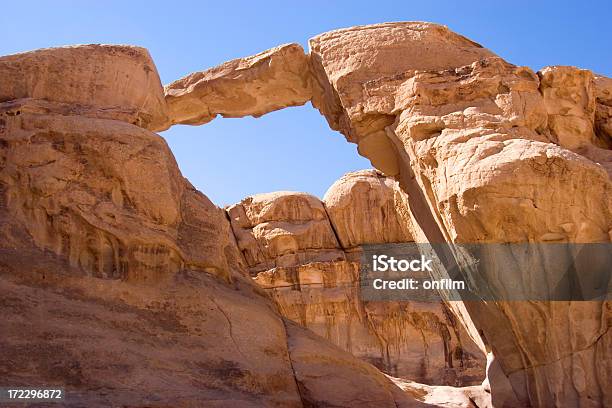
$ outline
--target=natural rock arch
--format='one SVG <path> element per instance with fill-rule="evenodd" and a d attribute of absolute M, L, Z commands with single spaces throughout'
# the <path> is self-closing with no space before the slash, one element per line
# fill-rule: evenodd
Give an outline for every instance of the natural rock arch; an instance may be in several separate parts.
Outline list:
<path fill-rule="evenodd" d="M 485 48 L 441 26 L 427 23 L 389 23 L 338 30 L 310 39 L 310 53 L 306 56 L 297 44 L 285 45 L 175 81 L 165 88 L 172 123 L 204 123 L 218 114 L 226 116 L 260 115 L 276 109 L 305 103 L 308 99 L 325 116 L 331 128 L 340 131 L 379 170 L 398 179 L 408 195 L 414 223 L 420 227 L 420 240 L 431 242 L 520 242 L 561 240 L 572 242 L 609 242 L 611 233 L 610 178 L 611 163 L 609 126 L 610 80 L 572 67 L 550 67 L 536 74 L 530 69 L 509 64 Z M 499 395 L 497 400 L 517 398 L 518 404 L 544 406 L 562 401 L 569 405 L 590 400 L 608 401 L 605 376 L 593 382 L 575 377 L 578 373 L 597 372 L 595 358 L 610 342 L 605 324 L 582 336 L 589 349 L 562 346 L 569 322 L 560 326 L 547 320 L 560 313 L 571 321 L 574 307 L 602 322 L 610 318 L 599 302 L 568 305 L 542 305 L 552 313 L 535 325 L 519 320 L 541 306 L 467 303 L 453 304 L 458 315 L 483 336 L 513 388 L 515 396 Z M 531 334 L 539 324 L 556 341 L 543 349 L 533 342 Z M 497 375 L 490 380 L 492 389 L 508 389 L 508 383 Z M 582 97 L 567 97 L 568 89 Z M 592 184 L 585 195 L 584 183 Z"/>
<path fill-rule="evenodd" d="M 309 56 L 296 45 L 286 45 L 200 73 L 193 74 L 166 87 L 164 96 L 155 67 L 145 49 L 123 46 L 81 46 L 37 51 L 0 58 L 2 116 L 0 128 L 10 153 L 2 157 L 5 200 L 11 216 L 6 225 L 22 222 L 38 246 L 66 256 L 70 262 L 108 278 L 117 274 L 130 280 L 158 279 L 185 267 L 205 271 L 231 282 L 240 263 L 232 248 L 224 215 L 179 176 L 164 144 L 145 130 L 160 131 L 174 123 L 203 124 L 218 114 L 229 116 L 259 115 L 282 107 L 302 104 L 309 100 L 325 116 L 332 129 L 341 131 L 379 170 L 397 178 L 408 197 L 414 224 L 420 228 L 419 240 L 434 242 L 609 242 L 611 237 L 610 129 L 611 81 L 571 67 L 552 67 L 538 73 L 509 64 L 491 52 L 441 26 L 427 23 L 389 23 L 334 31 L 312 38 Z M 456 313 L 474 333 L 480 333 L 499 364 L 489 379 L 494 398 L 516 399 L 521 406 L 612 404 L 609 388 L 610 311 L 607 302 L 528 303 L 519 304 L 451 302 Z M 78 173 L 85 164 L 70 157 L 84 150 L 93 156 L 102 171 L 90 180 Z M 139 182 L 137 162 L 140 153 L 152 161 L 157 188 Z M 374 372 L 381 402 L 395 400 L 383 379 Z M 75 61 L 88 61 L 88 66 L 67 77 L 59 67 L 73 66 Z M 301 351 L 316 340 L 296 333 L 293 346 Z M 106 126 L 96 146 L 73 136 L 78 133 L 96 135 Z M 79 195 L 69 196 L 71 182 L 88 184 Z M 105 199 L 100 203 L 86 193 L 93 185 Z M 298 332 L 275 321 L 275 330 Z M 200 253 L 204 247 L 217 257 L 208 260 Z M 79 217 L 68 218 L 62 206 L 71 208 Z M 104 154 L 120 160 L 116 163 L 104 163 Z M 142 219 L 148 234 L 146 244 L 141 234 Z M 27 153 L 33 148 L 41 152 L 36 160 Z M 131 139 L 138 140 L 130 147 L 117 147 Z M 104 218 L 90 216 L 94 207 Z M 9 235 L 21 245 L 21 234 Z M 117 229 L 117 220 L 124 220 L 123 230 Z M 315 381 L 317 391 L 326 388 Z"/>

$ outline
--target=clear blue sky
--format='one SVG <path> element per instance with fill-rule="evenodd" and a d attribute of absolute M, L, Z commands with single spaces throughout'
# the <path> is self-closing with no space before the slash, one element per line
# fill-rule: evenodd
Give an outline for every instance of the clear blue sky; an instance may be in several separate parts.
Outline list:
<path fill-rule="evenodd" d="M 260 1 L 140 2 L 124 0 L 96 2 L 84 7 L 84 1 L 4 1 L 0 15 L 0 55 L 46 47 L 83 43 L 116 43 L 140 45 L 148 48 L 155 61 L 164 85 L 190 72 L 208 68 L 230 59 L 250 55 L 282 43 L 297 42 L 306 47 L 308 38 L 325 31 L 343 27 L 389 21 L 421 20 L 441 23 L 489 48 L 511 62 L 537 69 L 547 65 L 576 65 L 612 77 L 612 1 L 480 1 L 313 1 Z M 354 145 L 346 143 L 341 135 L 330 130 L 323 118 L 309 104 L 303 107 L 286 109 L 257 119 L 219 119 L 200 127 L 177 126 L 161 134 L 169 143 L 184 174 L 197 187 L 219 205 L 230 204 L 250 194 L 278 190 L 306 191 L 321 196 L 333 181 L 348 171 L 369 167 L 369 162 L 358 156 Z"/>

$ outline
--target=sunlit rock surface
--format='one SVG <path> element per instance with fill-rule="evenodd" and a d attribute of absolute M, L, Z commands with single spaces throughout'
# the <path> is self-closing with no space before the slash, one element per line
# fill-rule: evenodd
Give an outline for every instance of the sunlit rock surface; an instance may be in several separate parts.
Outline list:
<path fill-rule="evenodd" d="M 234 60 L 204 71 L 193 73 L 170 84 L 165 87 L 171 123 L 184 124 L 202 124 L 211 121 L 218 115 L 226 117 L 260 116 L 269 112 L 290 106 L 303 105 L 312 98 L 311 82 L 312 78 L 309 74 L 308 59 L 300 45 L 296 44 L 285 44 L 253 56 Z"/>
<path fill-rule="evenodd" d="M 484 378 L 485 356 L 444 303 L 392 302 L 374 302 L 362 300 L 359 287 L 360 244 L 411 242 L 410 221 L 404 195 L 396 182 L 373 170 L 365 170 L 347 174 L 332 185 L 321 202 L 315 197 L 300 193 L 283 192 L 257 195 L 227 209 L 240 247 L 258 284 L 269 292 L 283 315 L 309 329 L 356 356 L 371 363 L 387 374 L 424 383 L 458 386 L 480 384 Z M 254 247 L 264 256 L 265 262 L 254 262 Z"/>
<path fill-rule="evenodd" d="M 130 110 L 132 101 L 163 101 L 161 87 L 140 89 L 136 77 L 156 72 L 145 51 L 123 47 L 89 46 L 48 50 L 0 58 L 0 70 L 24 60 L 21 71 L 40 66 L 39 87 L 2 81 L 0 113 L 0 286 L 2 291 L 0 329 L 0 376 L 4 386 L 39 387 L 60 386 L 66 390 L 66 403 L 76 406 L 292 407 L 349 405 L 368 407 L 373 399 L 378 406 L 421 406 L 420 402 L 402 392 L 376 368 L 347 353 L 341 358 L 323 358 L 323 349 L 337 355 L 332 344 L 290 324 L 250 278 L 224 210 L 215 206 L 183 178 L 164 139 L 131 121 L 147 110 Z M 105 109 L 110 100 L 124 105 L 119 115 Z M 123 71 L 127 82 L 120 88 L 110 80 Z M 59 72 L 81 74 L 60 80 Z M 74 82 L 74 94 L 63 92 Z M 119 52 L 119 67 L 113 62 Z M 317 362 L 308 357 L 317 352 Z"/>
<path fill-rule="evenodd" d="M 324 92 L 314 102 L 333 128 L 340 130 L 349 140 L 360 144 L 372 137 L 387 140 L 388 147 L 371 155 L 359 149 L 379 169 L 398 176 L 402 189 L 407 192 L 416 231 L 413 236 L 417 241 L 473 243 L 498 242 L 610 242 L 611 222 L 611 182 L 605 168 L 611 152 L 605 149 L 607 102 L 605 80 L 597 80 L 594 92 L 588 73 L 556 68 L 545 70 L 539 76 L 528 68 L 511 65 L 484 48 L 439 26 L 425 23 L 396 23 L 337 30 L 311 39 L 311 62 Z M 609 304 L 600 302 L 526 303 L 460 303 L 466 315 L 494 355 L 503 375 L 490 379 L 493 398 L 498 387 L 495 380 L 508 376 L 516 406 L 603 406 L 612 404 L 609 383 L 612 361 L 607 355 L 611 345 Z M 549 276 L 565 272 L 548 268 Z"/>
<path fill-rule="evenodd" d="M 351 285 L 316 291 L 287 295 L 275 287 L 276 283 L 351 281 L 361 243 L 402 238 L 431 243 L 570 242 L 611 242 L 610 113 L 612 89 L 609 78 L 571 67 L 549 67 L 537 72 L 510 64 L 483 47 L 435 23 L 407 22 L 355 27 L 325 33 L 311 39 L 308 55 L 297 45 L 285 45 L 187 76 L 163 88 L 149 54 L 139 47 L 87 45 L 34 51 L 0 58 L 0 283 L 3 288 L 0 348 L 9 351 L 0 364 L 0 376 L 13 385 L 67 384 L 80 405 L 283 406 L 418 406 L 427 403 L 444 406 L 488 406 L 611 406 L 611 314 L 609 302 L 446 302 L 428 319 L 405 320 L 414 310 L 394 303 L 370 311 L 350 294 Z M 281 200 L 269 210 L 253 202 L 240 202 L 228 216 L 183 179 L 165 142 L 153 133 L 176 123 L 201 125 L 220 115 L 228 117 L 254 116 L 310 101 L 379 171 L 398 180 L 400 189 L 372 200 L 371 204 L 355 204 L 354 210 L 373 218 L 369 229 L 341 203 L 371 194 L 359 187 L 326 195 L 324 204 L 304 194 L 292 203 L 284 196 L 260 199 L 260 203 Z M 394 375 L 396 356 L 419 358 L 417 343 L 373 361 L 378 368 L 363 361 L 381 344 L 400 344 L 421 329 L 436 352 L 415 377 L 450 382 L 470 375 L 457 372 L 458 348 L 466 350 L 463 332 L 488 354 L 487 380 L 477 389 L 440 389 L 387 378 L 379 369 Z M 347 334 L 356 332 L 373 315 L 371 333 L 386 333 L 385 341 L 365 341 L 362 355 Z M 422 323 L 435 321 L 448 329 L 448 337 Z M 279 306 L 287 316 L 324 336 L 317 336 L 283 318 Z M 542 266 L 553 283 L 561 272 L 546 264 Z M 451 377 L 445 376 L 450 354 L 439 352 L 446 347 L 453 351 Z M 249 276 L 275 288 L 261 290 Z M 525 273 L 521 285 L 539 280 Z"/>

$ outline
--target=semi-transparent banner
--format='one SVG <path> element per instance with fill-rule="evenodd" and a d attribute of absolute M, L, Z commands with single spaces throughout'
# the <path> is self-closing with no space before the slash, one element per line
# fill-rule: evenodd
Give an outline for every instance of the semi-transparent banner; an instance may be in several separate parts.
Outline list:
<path fill-rule="evenodd" d="M 558 301 L 609 300 L 611 291 L 612 243 L 573 244 L 567 243 L 474 244 L 429 244 L 403 243 L 397 244 L 363 245 L 360 281 L 362 299 L 373 301 L 437 301 L 442 300 L 529 301 Z"/>

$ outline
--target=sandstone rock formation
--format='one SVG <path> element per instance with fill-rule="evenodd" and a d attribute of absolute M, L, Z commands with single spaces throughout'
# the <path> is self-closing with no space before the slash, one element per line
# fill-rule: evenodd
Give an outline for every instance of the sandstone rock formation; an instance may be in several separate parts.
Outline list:
<path fill-rule="evenodd" d="M 411 241 L 409 216 L 404 197 L 396 182 L 373 170 L 367 170 L 347 174 L 331 186 L 322 202 L 315 197 L 302 193 L 281 192 L 255 195 L 227 209 L 240 248 L 257 283 L 271 294 L 283 315 L 309 329 L 356 356 L 371 363 L 386 373 L 428 384 L 461 386 L 480 384 L 484 378 L 485 356 L 445 305 L 440 303 L 390 302 L 371 302 L 362 300 L 360 292 L 360 245 L 367 244 Z"/>
<path fill-rule="evenodd" d="M 14 385 L 66 384 L 77 405 L 292 406 L 416 406 L 446 398 L 486 406 L 488 397 L 480 389 L 442 390 L 389 379 L 373 367 L 285 320 L 274 305 L 249 279 L 249 269 L 294 285 L 302 279 L 350 281 L 356 246 L 370 239 L 410 236 L 417 242 L 448 243 L 543 242 L 611 242 L 611 80 L 573 67 L 550 67 L 538 72 L 510 64 L 476 43 L 433 23 L 382 23 L 334 31 L 312 38 L 308 56 L 296 45 L 283 46 L 184 78 L 166 87 L 164 97 L 156 70 L 146 51 L 138 47 L 89 45 L 35 51 L 0 58 L 0 284 L 3 289 L 0 347 L 9 351 L 0 364 L 0 377 Z M 182 178 L 164 141 L 150 131 L 164 130 L 172 123 L 199 124 L 221 116 L 257 115 L 310 101 L 376 168 L 398 180 L 407 206 L 393 199 L 398 214 L 388 236 L 378 228 L 350 235 L 347 212 L 340 206 L 326 214 L 312 197 L 300 196 L 292 205 L 267 208 L 268 196 L 237 205 L 230 223 L 223 212 Z M 489 357 L 487 388 L 494 406 L 611 406 L 610 374 L 612 370 L 609 302 L 448 302 L 444 303 L 476 343 L 483 342 Z M 361 192 L 348 189 L 326 197 L 331 206 Z M 545 263 L 545 275 L 552 286 L 562 272 Z M 538 280 L 527 270 L 518 278 L 523 285 Z M 314 302 L 327 308 L 331 293 Z M 449 250 L 442 255 L 452 260 L 456 254 Z M 334 302 L 349 311 L 348 302 Z M 390 214 L 384 205 L 378 214 Z M 329 254 L 317 260 L 320 250 Z"/>
<path fill-rule="evenodd" d="M 157 70 L 147 50 L 139 47 L 114 45 L 81 45 L 60 48 L 44 49 L 1 57 L 0 66 L 0 102 L 8 113 L 26 110 L 117 120 L 128 122 L 153 131 L 160 131 L 169 128 L 166 105 Z M 67 71 L 67 67 L 72 67 L 72 71 Z"/>
<path fill-rule="evenodd" d="M 370 363 L 386 373 L 431 385 L 446 385 L 461 386 L 479 384 L 483 381 L 485 369 L 484 354 L 467 334 L 460 323 L 443 303 L 393 302 L 364 301 L 359 294 L 359 266 L 358 262 L 336 261 L 279 268 L 259 273 L 256 279 L 257 283 L 270 292 L 282 314 L 361 359 Z"/>
<path fill-rule="evenodd" d="M 425 23 L 388 23 L 371 26 L 350 28 L 322 34 L 310 40 L 312 70 L 320 87 L 313 94 L 313 104 L 326 118 L 331 128 L 342 132 L 350 141 L 358 144 L 360 153 L 369 159 L 375 167 L 389 175 L 398 175 L 400 163 L 395 154 L 393 145 L 385 134 L 385 127 L 391 125 L 395 119 L 393 112 L 396 103 L 393 88 L 406 82 L 415 70 L 443 70 L 451 66 L 460 66 L 494 54 L 489 51 L 441 26 Z"/>
<path fill-rule="evenodd" d="M 609 168 L 608 131 L 609 103 L 608 80 L 597 77 L 593 84 L 588 74 L 575 69 L 551 68 L 538 75 L 528 68 L 511 65 L 484 48 L 440 26 L 427 23 L 389 23 L 339 30 L 317 36 L 310 41 L 310 72 L 314 79 L 312 103 L 326 117 L 331 127 L 342 132 L 379 170 L 397 178 L 408 197 L 414 228 L 413 237 L 420 242 L 484 243 L 489 242 L 609 242 L 612 229 Z M 526 304 L 517 305 L 472 303 L 448 303 L 473 333 L 480 333 L 501 370 L 491 388 L 493 394 L 509 380 L 516 406 L 612 404 L 607 386 L 611 360 L 603 357 L 610 347 L 608 303 Z M 561 272 L 551 269 L 546 271 L 551 277 Z M 524 283 L 534 279 L 526 273 Z"/>
<path fill-rule="evenodd" d="M 596 136 L 600 139 L 600 143 L 609 148 L 612 146 L 612 79 L 595 75 L 594 78 L 595 107 L 595 128 Z"/>
<path fill-rule="evenodd" d="M 2 176 L 8 208 L 13 219 L 21 221 L 37 246 L 66 257 L 70 264 L 88 271 L 97 277 L 135 281 L 165 278 L 184 268 L 197 268 L 227 279 L 229 272 L 226 254 L 238 259 L 229 227 L 222 211 L 183 179 L 166 144 L 159 136 L 130 124 L 118 121 L 48 114 L 41 114 L 22 111 L 18 116 L 4 116 L 5 149 Z"/>
<path fill-rule="evenodd" d="M 543 96 L 548 116 L 547 125 L 549 131 L 548 138 L 561 146 L 580 154 L 601 165 L 608 173 L 612 175 L 612 157 L 609 150 L 612 146 L 608 127 L 609 115 L 610 95 L 610 86 L 606 87 L 606 81 L 600 78 L 596 83 L 592 73 L 587 70 L 583 70 L 572 67 L 547 67 L 538 73 L 540 80 L 540 91 Z"/>
<path fill-rule="evenodd" d="M 317 65 L 317 78 L 325 84 L 323 97 L 312 100 L 326 116 L 331 125 L 344 133 L 349 140 L 360 143 L 368 137 L 388 138 L 389 149 L 371 158 L 373 165 L 398 162 L 400 185 L 407 192 L 415 226 L 422 230 L 415 238 L 435 242 L 519 242 L 540 241 L 609 242 L 611 226 L 610 179 L 602 167 L 590 159 L 557 145 L 551 135 L 546 96 L 542 96 L 540 79 L 530 69 L 511 65 L 481 47 L 439 27 L 420 23 L 398 23 L 340 30 L 311 39 L 311 61 Z M 610 349 L 610 313 L 608 304 L 599 302 L 549 304 L 466 303 L 462 305 L 510 381 L 519 406 L 547 406 L 610 405 L 612 396 L 607 386 L 612 361 L 605 357 Z M 403 57 L 389 60 L 386 48 Z M 563 272 L 551 268 L 547 271 L 551 277 Z M 491 382 L 493 397 L 498 386 Z"/>
<path fill-rule="evenodd" d="M 155 68 L 142 49 L 126 47 L 87 46 L 49 50 L 1 58 L 3 104 L 0 109 L 0 266 L 1 301 L 0 348 L 3 352 L 0 374 L 4 386 L 64 386 L 67 404 L 77 406 L 207 406 L 228 407 L 372 406 L 419 406 L 423 405 L 401 391 L 378 370 L 284 320 L 269 299 L 251 282 L 224 213 L 182 178 L 172 154 L 161 137 L 137 125 L 149 126 L 148 112 L 143 101 L 159 101 L 163 112 L 162 86 L 131 90 L 135 77 L 153 75 Z M 20 75 L 44 66 L 38 86 L 20 83 Z M 127 82 L 117 89 L 111 78 L 128 66 Z M 71 96 L 70 84 L 59 80 L 58 72 L 76 72 L 67 81 L 79 79 Z M 119 68 L 112 60 L 121 56 Z"/>
<path fill-rule="evenodd" d="M 252 274 L 279 266 L 291 266 L 316 261 L 331 261 L 344 259 L 344 254 L 340 249 L 339 244 L 322 203 L 318 198 L 304 193 L 276 192 L 277 193 L 261 194 L 246 198 L 241 203 L 228 207 L 228 213 L 238 245 Z"/>
<path fill-rule="evenodd" d="M 366 170 L 347 174 L 333 184 L 328 190 L 323 198 L 323 202 L 335 231 L 342 247 L 346 250 L 352 249 L 364 244 L 403 242 L 412 242 L 410 216 L 405 202 L 406 198 L 397 185 L 395 181 L 374 171 Z"/>

